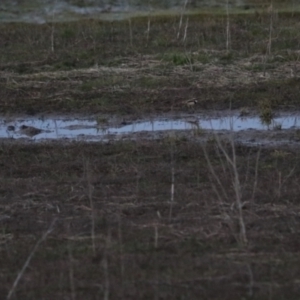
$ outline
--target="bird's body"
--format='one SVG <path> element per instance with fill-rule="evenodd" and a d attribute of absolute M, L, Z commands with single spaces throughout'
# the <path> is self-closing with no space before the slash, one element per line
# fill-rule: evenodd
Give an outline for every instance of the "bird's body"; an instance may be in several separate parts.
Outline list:
<path fill-rule="evenodd" d="M 32 137 L 41 133 L 42 131 L 43 130 L 30 126 L 29 126 L 24 125 L 20 126 L 20 133 Z"/>
<path fill-rule="evenodd" d="M 196 99 L 190 99 L 184 102 L 185 106 L 188 106 L 186 107 L 191 108 L 195 106 L 198 102 Z"/>

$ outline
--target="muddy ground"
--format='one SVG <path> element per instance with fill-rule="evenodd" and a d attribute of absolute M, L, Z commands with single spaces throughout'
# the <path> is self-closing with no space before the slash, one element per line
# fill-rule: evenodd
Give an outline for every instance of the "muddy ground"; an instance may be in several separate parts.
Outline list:
<path fill-rule="evenodd" d="M 23 144 L 15 141 L 0 141 L 0 294 L 9 299 L 288 299 L 300 299 L 299 215 L 299 148 L 274 143 L 272 147 L 249 146 L 230 142 L 227 137 L 211 135 L 205 142 L 175 134 L 149 140 L 142 137 L 133 141 L 118 141 L 103 143 L 56 142 Z M 0 111 L 6 118 L 18 114 L 59 113 L 74 114 L 116 114 L 131 119 L 149 114 L 229 109 L 254 110 L 268 120 L 275 110 L 299 110 L 299 14 L 258 12 L 248 15 L 232 15 L 230 21 L 230 44 L 226 51 L 226 15 L 203 15 L 184 17 L 181 29 L 179 17 L 156 17 L 120 22 L 100 22 L 91 20 L 80 22 L 42 25 L 14 24 L 0 24 Z M 183 101 L 194 98 L 199 102 L 189 109 Z"/>
<path fill-rule="evenodd" d="M 57 144 L 37 145 L 3 144 L 1 148 L 1 258 L 0 287 L 2 295 L 6 295 L 34 246 L 55 219 L 54 229 L 39 247 L 19 283 L 13 299 L 100 299 L 107 295 L 112 299 L 298 299 L 300 294 L 299 285 L 299 221 L 299 152 L 292 149 L 257 149 L 235 144 L 236 168 L 239 176 L 242 210 L 240 215 L 237 205 L 234 170 L 222 153 L 222 149 L 231 156 L 232 150 L 230 144 L 224 142 L 220 145 L 215 141 L 206 144 L 207 159 L 202 145 L 181 139 L 164 139 L 152 141 L 83 144 L 73 143 L 66 145 Z M 241 217 L 245 225 L 245 235 L 241 237 Z M 174 194 L 171 194 L 173 172 Z"/>

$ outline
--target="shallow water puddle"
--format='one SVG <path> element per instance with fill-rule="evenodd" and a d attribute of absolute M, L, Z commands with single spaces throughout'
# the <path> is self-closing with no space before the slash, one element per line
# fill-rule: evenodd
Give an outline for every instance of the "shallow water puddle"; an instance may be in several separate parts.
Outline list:
<path fill-rule="evenodd" d="M 16 139 L 28 137 L 35 140 L 50 139 L 72 139 L 95 140 L 104 140 L 114 136 L 119 136 L 143 132 L 157 132 L 175 130 L 189 130 L 193 129 L 223 131 L 226 130 L 231 130 L 235 132 L 252 129 L 257 130 L 289 129 L 294 128 L 300 128 L 300 116 L 281 116 L 273 119 L 272 123 L 268 126 L 262 123 L 259 117 L 252 117 L 242 118 L 238 116 L 212 117 L 192 115 L 175 118 L 158 118 L 151 120 L 142 120 L 129 123 L 123 122 L 115 122 L 112 126 L 110 120 L 107 120 L 107 124 L 101 124 L 95 119 L 71 118 L 66 117 L 46 118 L 17 118 L 8 120 L 0 119 L 0 138 L 12 138 Z"/>

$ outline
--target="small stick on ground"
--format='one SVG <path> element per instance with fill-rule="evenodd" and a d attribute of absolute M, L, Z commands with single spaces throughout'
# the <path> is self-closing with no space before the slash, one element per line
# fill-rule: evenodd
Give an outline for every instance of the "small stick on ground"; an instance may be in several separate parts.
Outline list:
<path fill-rule="evenodd" d="M 185 0 L 183 8 L 181 14 L 179 23 L 177 35 L 177 39 L 179 39 L 180 35 L 180 33 L 182 25 L 183 15 L 186 9 L 186 7 L 188 3 L 189 0 Z"/>
<path fill-rule="evenodd" d="M 91 183 L 91 178 L 89 162 L 88 159 L 85 163 L 85 170 L 87 186 L 88 193 L 88 197 L 90 202 L 91 214 L 91 220 L 92 224 L 91 229 L 91 234 L 92 244 L 93 254 L 96 255 L 95 235 L 95 213 L 93 199 L 93 194 L 92 196 L 93 191 L 93 187 Z"/>
<path fill-rule="evenodd" d="M 227 18 L 226 33 L 226 51 L 228 55 L 230 48 L 230 26 L 229 9 L 229 5 L 228 0 L 227 0 L 226 11 Z"/>
<path fill-rule="evenodd" d="M 169 215 L 169 220 L 171 220 L 172 219 L 172 215 L 174 199 L 175 181 L 175 176 L 174 159 L 174 141 L 172 136 L 171 145 L 171 200 Z"/>
<path fill-rule="evenodd" d="M 27 259 L 22 268 L 18 274 L 14 282 L 12 287 L 9 292 L 6 299 L 9 300 L 13 295 L 17 287 L 19 282 L 28 266 L 29 266 L 30 262 L 41 243 L 43 242 L 52 231 L 57 220 L 57 218 L 55 218 L 50 225 L 48 229 L 38 241 L 31 252 Z"/>

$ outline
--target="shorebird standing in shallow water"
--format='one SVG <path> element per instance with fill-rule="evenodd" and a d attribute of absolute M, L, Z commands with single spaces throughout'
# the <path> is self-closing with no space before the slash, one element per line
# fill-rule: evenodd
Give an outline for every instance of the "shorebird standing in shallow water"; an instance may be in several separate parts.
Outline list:
<path fill-rule="evenodd" d="M 41 133 L 42 131 L 43 130 L 30 126 L 29 126 L 24 125 L 20 126 L 20 128 L 19 132 L 22 134 L 32 137 Z"/>

